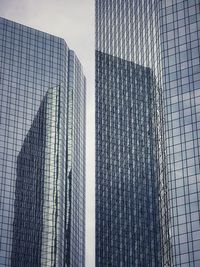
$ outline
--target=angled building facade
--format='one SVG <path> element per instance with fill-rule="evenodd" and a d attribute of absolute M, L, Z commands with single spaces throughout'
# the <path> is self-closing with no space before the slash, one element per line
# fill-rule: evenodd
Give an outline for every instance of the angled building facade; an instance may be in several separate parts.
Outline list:
<path fill-rule="evenodd" d="M 165 0 L 104 1 L 96 0 L 96 156 L 96 266 L 199 266 L 200 262 L 199 255 L 200 230 L 199 219 L 199 195 L 200 173 L 198 160 L 199 146 L 199 33 L 199 1 Z"/>
<path fill-rule="evenodd" d="M 1 18 L 0 23 L 1 93 L 1 178 L 0 189 L 1 193 L 0 218 L 0 266 L 84 266 L 85 256 L 85 220 L 84 216 L 85 202 L 85 96 L 86 84 L 81 65 L 74 52 L 69 49 L 63 39 L 44 33 L 5 19 Z"/>
<path fill-rule="evenodd" d="M 169 193 L 170 229 L 170 242 L 172 246 L 172 266 L 179 266 L 183 267 L 200 265 L 200 226 L 199 222 L 200 206 L 200 167 L 199 163 L 200 143 L 200 137 L 199 133 L 200 127 L 200 26 L 200 10 L 199 1 L 180 1 L 161 1 L 160 8 L 161 37 L 162 57 L 163 81 L 165 104 L 165 127 L 167 154 L 167 172 Z"/>

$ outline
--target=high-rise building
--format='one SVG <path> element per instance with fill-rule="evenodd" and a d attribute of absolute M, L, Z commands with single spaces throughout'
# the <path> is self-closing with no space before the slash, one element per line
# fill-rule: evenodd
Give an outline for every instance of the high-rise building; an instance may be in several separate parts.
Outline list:
<path fill-rule="evenodd" d="M 167 164 L 167 172 L 169 193 L 170 229 L 170 242 L 172 246 L 172 266 L 179 266 L 183 267 L 190 266 L 200 266 L 200 160 L 200 67 L 200 5 L 199 0 L 177 1 L 161 1 L 161 16 L 160 20 L 161 26 L 161 38 L 163 79 L 163 83 L 165 102 L 165 122 L 167 155 L 168 159 Z"/>
<path fill-rule="evenodd" d="M 85 111 L 86 83 L 81 64 L 73 51 L 69 49 L 64 40 L 48 34 L 5 19 L 0 18 L 0 87 L 1 103 L 0 124 L 1 130 L 0 151 L 0 266 L 38 266 L 84 266 L 85 258 Z"/>
<path fill-rule="evenodd" d="M 114 0 L 108 1 L 96 0 L 96 157 L 96 266 L 180 266 L 200 266 L 200 229 L 199 218 L 200 208 L 199 204 L 200 190 L 199 140 L 200 120 L 200 65 L 199 48 L 200 8 L 198 0 L 185 1 L 181 0 L 124 0 Z"/>

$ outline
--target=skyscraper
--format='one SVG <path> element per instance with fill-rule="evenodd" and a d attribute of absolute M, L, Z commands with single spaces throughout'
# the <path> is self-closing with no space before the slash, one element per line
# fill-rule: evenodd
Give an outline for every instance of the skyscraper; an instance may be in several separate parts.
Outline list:
<path fill-rule="evenodd" d="M 0 163 L 1 169 L 0 192 L 0 266 L 84 266 L 85 256 L 85 160 L 85 111 L 86 83 L 81 65 L 74 52 L 70 50 L 63 39 L 36 30 L 5 19 L 0 18 L 0 47 L 1 69 L 0 83 L 1 89 L 1 137 L 0 144 L 1 150 Z"/>
<path fill-rule="evenodd" d="M 200 104 L 199 69 L 199 1 L 167 0 L 106 1 L 96 0 L 96 266 L 200 266 L 200 254 L 199 195 L 200 191 L 199 148 L 199 110 Z"/>
<path fill-rule="evenodd" d="M 166 134 L 168 160 L 167 165 L 168 184 L 169 190 L 169 208 L 171 216 L 170 225 L 170 241 L 173 247 L 172 254 L 172 258 L 173 266 L 200 266 L 200 203 L 200 167 L 199 163 L 200 147 L 200 137 L 199 133 L 200 127 L 200 53 L 199 49 L 200 45 L 200 8 L 199 1 L 164 1 L 161 6 L 161 24 L 163 76 L 163 87 L 165 90 Z"/>

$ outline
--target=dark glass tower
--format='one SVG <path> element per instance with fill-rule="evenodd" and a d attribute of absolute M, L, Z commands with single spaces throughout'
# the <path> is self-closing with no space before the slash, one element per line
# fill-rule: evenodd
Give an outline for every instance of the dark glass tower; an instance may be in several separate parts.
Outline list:
<path fill-rule="evenodd" d="M 161 266 L 163 262 L 169 262 L 168 226 L 168 216 L 166 207 L 167 197 L 165 188 L 166 184 L 165 167 L 165 148 L 163 134 L 163 98 L 162 93 L 159 54 L 160 48 L 159 44 L 158 17 L 156 12 L 152 13 L 153 3 L 147 8 L 145 1 L 100 1 L 96 2 L 96 266 Z M 149 22 L 149 30 L 146 26 L 145 22 Z M 154 42 L 150 41 L 154 34 Z M 164 241 L 167 245 L 162 248 Z M 137 21 L 139 16 L 142 21 Z M 157 55 L 152 51 L 157 50 Z"/>
<path fill-rule="evenodd" d="M 96 76 L 97 83 L 96 88 L 97 95 L 96 100 L 96 130 L 97 140 L 96 147 L 97 151 L 96 166 L 96 177 L 97 181 L 96 194 L 97 201 L 96 202 L 96 262 L 97 266 L 147 266 L 153 264 L 160 267 L 160 247 L 161 237 L 160 233 L 159 200 L 160 187 L 159 180 L 160 174 L 158 133 L 159 131 L 159 120 L 157 112 L 158 106 L 155 97 L 158 88 L 153 73 L 150 68 L 146 68 L 128 61 L 97 51 L 96 56 L 97 71 Z"/>
<path fill-rule="evenodd" d="M 142 0 L 126 1 L 116 0 L 106 1 L 96 0 L 96 266 L 196 266 L 200 266 L 200 256 L 199 193 L 200 188 L 199 153 L 199 104 L 199 2 L 194 0 L 190 1 L 176 0 L 156 0 L 148 1 Z"/>
<path fill-rule="evenodd" d="M 1 68 L 0 79 L 1 109 L 0 172 L 0 266 L 84 266 L 85 258 L 85 162 L 85 96 L 86 84 L 81 65 L 74 52 L 70 50 L 62 39 L 30 28 L 1 18 L 0 23 L 0 50 Z"/>

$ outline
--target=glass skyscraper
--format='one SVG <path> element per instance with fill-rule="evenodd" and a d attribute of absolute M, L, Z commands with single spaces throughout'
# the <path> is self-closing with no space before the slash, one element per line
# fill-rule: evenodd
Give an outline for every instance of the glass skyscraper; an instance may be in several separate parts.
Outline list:
<path fill-rule="evenodd" d="M 170 225 L 170 242 L 172 245 L 172 262 L 173 266 L 200 266 L 200 166 L 199 162 L 200 148 L 200 50 L 200 4 L 198 0 L 193 0 L 189 1 L 161 1 L 161 19 L 160 17 L 161 29 L 162 63 L 163 73 L 163 84 L 165 101 L 167 154 L 168 158 L 167 165 L 167 170 L 169 194 Z"/>
<path fill-rule="evenodd" d="M 96 266 L 182 266 L 200 266 L 200 208 L 199 204 L 200 190 L 199 140 L 200 120 L 200 75 L 199 48 L 200 6 L 198 0 L 185 1 L 181 0 L 124 0 L 114 0 L 108 1 L 96 0 L 96 157 Z"/>
<path fill-rule="evenodd" d="M 0 266 L 84 266 L 85 258 L 85 110 L 86 82 L 81 65 L 74 52 L 70 50 L 63 39 L 36 30 L 5 19 L 0 18 L 0 90 L 1 100 L 0 124 L 1 130 L 0 151 Z"/>

